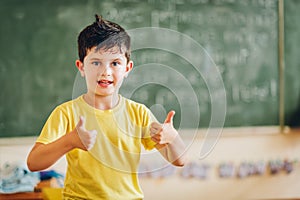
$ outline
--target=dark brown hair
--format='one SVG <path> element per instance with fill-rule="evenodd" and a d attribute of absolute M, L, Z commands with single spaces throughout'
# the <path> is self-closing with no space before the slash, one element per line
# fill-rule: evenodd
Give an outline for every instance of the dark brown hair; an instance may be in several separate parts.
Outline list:
<path fill-rule="evenodd" d="M 121 53 L 124 51 L 128 63 L 130 59 L 130 37 L 123 28 L 119 25 L 113 22 L 104 19 L 100 16 L 96 14 L 95 16 L 96 20 L 94 23 L 88 26 L 81 31 L 78 37 L 78 52 L 80 61 L 83 62 L 84 58 L 89 50 L 94 47 L 97 47 L 97 50 L 103 48 L 107 50 L 113 47 L 118 47 Z"/>

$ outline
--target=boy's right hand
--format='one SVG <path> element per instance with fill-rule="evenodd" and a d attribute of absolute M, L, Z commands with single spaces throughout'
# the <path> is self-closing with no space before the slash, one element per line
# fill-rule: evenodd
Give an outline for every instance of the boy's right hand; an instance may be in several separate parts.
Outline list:
<path fill-rule="evenodd" d="M 80 119 L 74 131 L 74 133 L 78 133 L 76 134 L 78 138 L 78 139 L 75 140 L 74 145 L 77 148 L 79 148 L 86 151 L 91 149 L 94 145 L 96 141 L 97 132 L 96 130 L 92 130 L 90 131 L 85 129 L 85 118 L 82 116 L 80 116 Z"/>

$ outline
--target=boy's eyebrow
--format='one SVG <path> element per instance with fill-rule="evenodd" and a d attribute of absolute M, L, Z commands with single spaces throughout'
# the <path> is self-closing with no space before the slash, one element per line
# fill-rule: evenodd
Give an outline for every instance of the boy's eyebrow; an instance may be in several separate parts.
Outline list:
<path fill-rule="evenodd" d="M 125 60 L 125 58 L 121 56 L 122 57 L 117 57 L 111 60 Z"/>
<path fill-rule="evenodd" d="M 105 60 L 105 58 L 103 59 L 104 58 L 93 57 L 89 59 L 92 61 L 96 60 L 99 61 Z M 120 57 L 116 57 L 109 60 L 113 60 L 111 61 L 115 60 L 125 60 L 122 56 L 118 56 Z"/>
<path fill-rule="evenodd" d="M 96 57 L 94 58 L 90 58 L 90 60 L 104 60 Z"/>

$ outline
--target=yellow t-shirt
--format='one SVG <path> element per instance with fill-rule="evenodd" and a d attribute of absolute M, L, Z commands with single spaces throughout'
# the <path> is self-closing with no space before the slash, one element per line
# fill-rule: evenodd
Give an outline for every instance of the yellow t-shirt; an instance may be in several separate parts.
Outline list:
<path fill-rule="evenodd" d="M 89 151 L 84 151 L 79 149 L 75 149 L 67 153 L 66 157 L 68 164 L 63 193 L 64 199 L 89 199 L 96 200 L 104 199 L 115 200 L 143 199 L 143 194 L 139 185 L 137 173 L 141 150 L 141 143 L 147 151 L 153 149 L 155 144 L 150 138 L 149 127 L 150 123 L 156 120 L 149 109 L 143 105 L 120 96 L 118 105 L 110 110 L 99 110 L 92 107 L 85 102 L 82 95 L 76 99 L 65 103 L 59 106 L 52 112 L 42 130 L 37 142 L 46 144 L 54 141 L 65 134 L 75 129 L 81 115 L 86 118 L 85 128 L 88 130 L 98 130 L 97 139 L 93 148 Z"/>

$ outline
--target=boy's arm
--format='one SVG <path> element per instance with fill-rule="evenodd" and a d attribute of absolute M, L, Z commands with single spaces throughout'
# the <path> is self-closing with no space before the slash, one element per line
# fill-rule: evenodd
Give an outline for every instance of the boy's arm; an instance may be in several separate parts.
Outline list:
<path fill-rule="evenodd" d="M 92 148 L 95 142 L 97 133 L 95 130 L 89 131 L 85 129 L 85 118 L 81 117 L 75 129 L 69 133 L 52 142 L 48 144 L 36 143 L 29 154 L 27 159 L 27 163 L 29 170 L 34 171 L 38 171 L 43 170 L 49 167 L 54 164 L 57 160 L 67 153 L 75 148 L 79 148 L 86 151 Z"/>
<path fill-rule="evenodd" d="M 155 122 L 150 125 L 150 132 L 151 138 L 155 143 L 156 141 L 156 146 L 155 146 L 164 157 L 167 160 L 174 165 L 179 166 L 183 166 L 186 162 L 185 149 L 185 145 L 177 131 L 173 126 L 173 117 L 176 113 L 174 111 L 170 111 L 168 115 L 164 123 L 165 124 L 162 124 Z"/>

